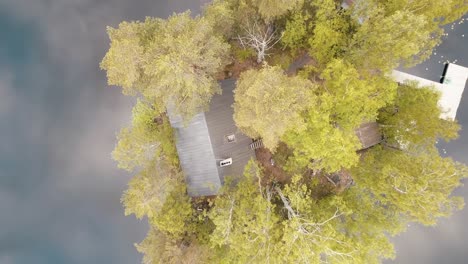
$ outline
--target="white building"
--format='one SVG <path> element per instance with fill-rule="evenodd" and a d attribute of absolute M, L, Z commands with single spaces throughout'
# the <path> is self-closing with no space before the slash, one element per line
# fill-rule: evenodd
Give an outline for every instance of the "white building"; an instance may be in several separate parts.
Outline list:
<path fill-rule="evenodd" d="M 439 102 L 439 106 L 443 112 L 440 118 L 455 120 L 457 112 L 468 77 L 468 68 L 451 63 L 447 64 L 445 73 L 442 79 L 442 83 L 436 82 L 415 76 L 410 74 L 395 70 L 392 72 L 392 76 L 397 82 L 402 83 L 409 81 L 417 81 L 420 86 L 432 86 L 442 94 Z"/>

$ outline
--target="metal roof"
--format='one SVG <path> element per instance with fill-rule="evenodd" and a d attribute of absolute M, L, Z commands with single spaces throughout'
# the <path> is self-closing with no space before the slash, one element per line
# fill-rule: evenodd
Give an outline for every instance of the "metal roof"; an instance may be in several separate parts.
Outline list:
<path fill-rule="evenodd" d="M 185 175 L 187 186 L 187 191 L 190 196 L 207 196 L 216 194 L 221 186 L 221 182 L 218 173 L 217 167 L 204 113 L 198 113 L 185 127 L 181 119 L 169 114 L 171 123 L 175 131 L 176 145 L 181 167 Z"/>
<path fill-rule="evenodd" d="M 232 105 L 234 101 L 233 94 L 233 90 L 235 86 L 235 79 L 221 81 L 222 94 L 214 96 L 210 103 L 210 108 L 208 112 L 197 114 L 188 124 L 184 125 L 182 117 L 172 114 L 171 107 L 168 107 L 169 118 L 172 126 L 174 127 L 176 139 L 176 146 L 181 166 L 185 176 L 188 188 L 188 194 L 193 197 L 200 196 L 208 196 L 217 194 L 226 176 L 230 176 L 239 177 L 243 172 L 245 166 L 250 158 L 254 157 L 254 151 L 248 147 L 252 140 L 240 132 L 235 125 L 233 118 L 233 110 Z M 221 167 L 219 165 L 220 160 L 232 158 L 232 165 Z M 235 142 L 228 142 L 226 136 L 235 134 Z"/>
<path fill-rule="evenodd" d="M 244 168 L 248 161 L 253 157 L 255 157 L 255 152 L 249 147 L 253 140 L 242 133 L 241 133 L 235 124 L 233 117 L 234 111 L 232 105 L 234 102 L 234 98 L 233 91 L 235 87 L 235 79 L 229 79 L 221 82 L 222 94 L 220 95 L 216 95 L 212 98 L 209 111 L 205 113 L 205 116 L 214 153 L 215 158 L 218 162 L 223 159 L 232 158 L 232 165 L 224 167 L 216 166 L 222 182 L 224 182 L 224 177 L 229 176 L 237 177 L 243 174 Z M 229 143 L 225 137 L 232 134 L 235 134 L 235 142 Z"/>

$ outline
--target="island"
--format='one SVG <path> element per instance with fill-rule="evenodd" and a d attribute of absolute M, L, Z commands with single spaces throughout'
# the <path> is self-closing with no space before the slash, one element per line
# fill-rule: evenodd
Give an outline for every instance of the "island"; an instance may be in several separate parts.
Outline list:
<path fill-rule="evenodd" d="M 451 195 L 468 175 L 468 167 L 438 153 L 437 142 L 456 139 L 460 128 L 455 117 L 468 76 L 468 68 L 453 64 L 446 64 L 440 84 L 400 71 L 426 60 L 441 41 L 444 26 L 457 20 L 468 11 L 467 1 L 355 0 L 214 0 L 204 6 L 201 14 L 175 13 L 166 19 L 148 17 L 143 21 L 124 21 L 115 28 L 109 27 L 110 48 L 99 66 L 106 71 L 109 85 L 121 87 L 123 93 L 137 98 L 132 114 L 132 122 L 118 133 L 116 145 L 112 155 L 119 167 L 134 174 L 122 196 L 125 214 L 148 220 L 149 230 L 146 238 L 136 246 L 145 264 L 162 263 L 376 263 L 396 257 L 391 237 L 404 232 L 411 222 L 431 226 L 464 206 L 463 198 Z"/>

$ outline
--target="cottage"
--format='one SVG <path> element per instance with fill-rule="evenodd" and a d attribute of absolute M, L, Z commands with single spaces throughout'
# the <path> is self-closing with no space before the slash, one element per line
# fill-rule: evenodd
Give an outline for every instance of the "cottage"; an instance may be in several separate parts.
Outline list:
<path fill-rule="evenodd" d="M 233 110 L 232 105 L 234 101 L 233 91 L 235 86 L 235 79 L 221 81 L 222 94 L 214 96 L 211 101 L 209 111 L 204 113 L 197 114 L 189 123 L 185 125 L 180 117 L 169 113 L 171 125 L 174 127 L 176 139 L 176 146 L 182 169 L 185 174 L 186 180 L 188 187 L 188 194 L 192 197 L 216 195 L 224 182 L 225 176 L 237 176 L 242 175 L 245 166 L 250 159 L 256 155 L 250 147 L 252 140 L 238 130 L 233 119 Z"/>

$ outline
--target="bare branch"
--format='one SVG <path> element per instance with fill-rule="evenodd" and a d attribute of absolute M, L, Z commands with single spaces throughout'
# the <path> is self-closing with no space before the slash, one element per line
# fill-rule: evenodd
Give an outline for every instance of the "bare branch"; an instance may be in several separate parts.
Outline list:
<path fill-rule="evenodd" d="M 244 49 L 247 47 L 253 48 L 257 54 L 257 63 L 264 61 L 265 57 L 269 55 L 267 52 L 269 50 L 276 44 L 280 41 L 281 37 L 277 33 L 272 24 L 266 25 L 260 25 L 256 22 L 254 22 L 253 25 L 249 24 L 243 28 L 245 35 L 243 36 L 238 36 L 237 38 Z"/>

